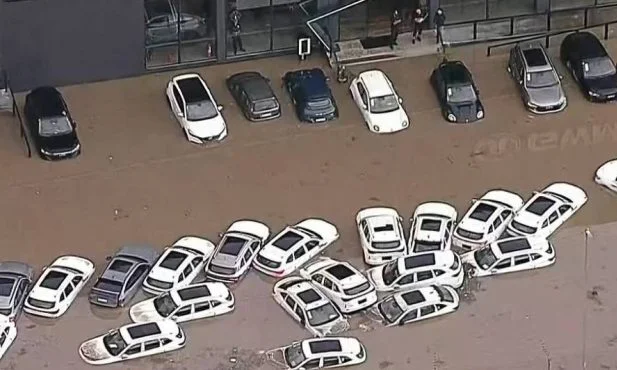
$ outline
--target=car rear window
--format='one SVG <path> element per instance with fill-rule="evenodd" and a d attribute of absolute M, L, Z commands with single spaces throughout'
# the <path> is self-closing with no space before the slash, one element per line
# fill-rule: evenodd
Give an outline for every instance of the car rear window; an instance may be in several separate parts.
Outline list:
<path fill-rule="evenodd" d="M 161 267 L 174 271 L 178 269 L 183 262 L 187 259 L 187 255 L 186 254 L 175 251 L 171 251 L 164 259 L 160 264 L 160 268 Z"/>
<path fill-rule="evenodd" d="M 120 259 L 117 259 L 113 261 L 109 267 L 109 270 L 115 271 L 123 273 L 127 273 L 131 268 L 134 265 L 131 262 Z"/>
<path fill-rule="evenodd" d="M 479 203 L 470 215 L 469 218 L 484 222 L 486 222 L 493 214 L 497 209 L 496 207 L 485 203 Z"/>
<path fill-rule="evenodd" d="M 122 288 L 122 283 L 118 281 L 103 278 L 99 279 L 95 286 L 95 288 L 100 290 L 118 293 L 121 292 Z"/>
<path fill-rule="evenodd" d="M 10 297 L 12 292 L 15 281 L 14 279 L 8 278 L 0 278 L 0 296 L 5 297 Z"/>
<path fill-rule="evenodd" d="M 349 296 L 354 296 L 363 292 L 367 291 L 371 286 L 369 282 L 366 282 L 362 284 L 352 288 L 346 289 L 344 291 L 345 294 Z"/>
<path fill-rule="evenodd" d="M 541 216 L 549 209 L 555 204 L 555 201 L 546 197 L 541 196 L 536 199 L 527 207 L 527 211 L 538 216 Z"/>
<path fill-rule="evenodd" d="M 64 273 L 57 271 L 49 271 L 41 283 L 39 287 L 55 290 L 59 288 L 64 281 L 68 275 Z"/>
<path fill-rule="evenodd" d="M 256 111 L 262 111 L 267 110 L 274 109 L 278 107 L 276 100 L 272 99 L 268 99 L 264 100 L 256 101 L 253 105 L 253 110 Z"/>
<path fill-rule="evenodd" d="M 313 110 L 326 109 L 331 107 L 332 103 L 330 98 L 322 98 L 320 99 L 310 100 L 305 104 L 307 104 L 307 108 Z"/>
<path fill-rule="evenodd" d="M 227 255 L 235 256 L 239 255 L 244 245 L 246 244 L 247 240 L 245 239 L 232 236 L 227 236 L 224 241 L 219 253 Z"/>
<path fill-rule="evenodd" d="M 300 241 L 303 239 L 303 236 L 295 232 L 291 231 L 287 231 L 282 235 L 274 241 L 273 240 L 272 245 L 282 250 L 286 251 L 290 249 Z"/>

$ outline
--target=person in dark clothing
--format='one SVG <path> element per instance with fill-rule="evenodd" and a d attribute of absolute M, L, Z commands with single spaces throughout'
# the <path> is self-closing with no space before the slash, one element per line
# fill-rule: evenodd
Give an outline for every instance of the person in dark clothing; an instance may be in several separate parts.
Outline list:
<path fill-rule="evenodd" d="M 423 24 L 426 19 L 426 15 L 424 15 L 421 8 L 417 8 L 413 16 L 413 24 L 412 43 L 416 44 L 415 43 L 416 41 L 420 42 L 423 28 Z"/>
<path fill-rule="evenodd" d="M 402 19 L 398 11 L 399 10 L 394 10 L 391 20 L 391 25 L 390 44 L 390 48 L 393 49 L 394 45 L 397 45 L 397 40 L 400 29 L 401 23 L 402 23 Z"/>
<path fill-rule="evenodd" d="M 241 15 L 240 11 L 234 6 L 232 10 L 229 15 L 230 24 L 231 28 L 232 40 L 232 44 L 234 52 L 234 55 L 236 55 L 238 51 L 245 52 L 245 50 L 243 47 L 242 40 L 240 35 L 241 31 L 240 21 Z"/>
<path fill-rule="evenodd" d="M 445 23 L 446 19 L 446 16 L 442 8 L 438 8 L 435 15 L 434 20 L 436 28 L 436 43 L 443 43 L 443 27 Z"/>

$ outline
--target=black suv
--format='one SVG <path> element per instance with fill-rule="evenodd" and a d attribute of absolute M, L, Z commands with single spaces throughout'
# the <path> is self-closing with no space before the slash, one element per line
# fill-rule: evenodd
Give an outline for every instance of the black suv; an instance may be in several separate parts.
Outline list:
<path fill-rule="evenodd" d="M 459 123 L 464 123 L 473 122 L 484 118 L 484 108 L 479 98 L 479 92 L 473 80 L 471 73 L 461 61 L 443 61 L 433 72 L 430 78 L 433 87 L 439 100 L 444 118 L 450 122 Z"/>
<path fill-rule="evenodd" d="M 76 131 L 76 123 L 72 118 L 65 102 L 60 92 L 56 89 L 52 87 L 40 87 L 31 91 L 26 97 L 24 112 L 29 130 L 34 141 L 34 143 L 41 158 L 48 160 L 55 160 L 75 157 L 81 153 L 81 146 Z"/>
<path fill-rule="evenodd" d="M 576 32 L 566 36 L 561 45 L 560 50 L 560 58 L 572 75 L 587 98 L 592 101 L 606 101 L 615 100 L 617 95 L 617 72 L 613 61 L 602 44 L 594 34 L 587 32 Z"/>
<path fill-rule="evenodd" d="M 327 83 L 328 79 L 321 69 L 316 68 L 308 70 L 300 70 L 287 72 L 283 78 L 283 82 L 291 97 L 298 117 L 302 121 L 313 123 L 320 123 L 332 120 L 338 118 L 338 110 L 333 96 Z"/>
<path fill-rule="evenodd" d="M 280 117 L 281 113 L 280 105 L 269 83 L 268 79 L 257 72 L 241 72 L 231 76 L 226 80 L 228 88 L 247 119 L 251 121 L 261 121 L 268 120 Z"/>

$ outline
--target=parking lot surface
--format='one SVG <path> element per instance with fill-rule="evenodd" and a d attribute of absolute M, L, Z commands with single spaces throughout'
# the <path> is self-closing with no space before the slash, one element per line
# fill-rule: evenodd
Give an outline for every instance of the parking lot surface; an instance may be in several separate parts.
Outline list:
<path fill-rule="evenodd" d="M 367 347 L 368 361 L 358 369 L 512 369 L 571 369 L 581 369 L 586 359 L 588 369 L 617 369 L 617 345 L 615 275 L 610 263 L 617 255 L 612 243 L 617 200 L 592 183 L 594 170 L 605 161 L 613 158 L 617 135 L 614 104 L 591 104 L 585 101 L 568 76 L 564 80 L 570 106 L 558 115 L 533 116 L 524 110 L 514 84 L 505 71 L 505 56 L 484 57 L 481 49 L 460 49 L 452 55 L 463 59 L 474 74 L 488 116 L 481 123 L 455 126 L 444 122 L 427 78 L 439 59 L 435 56 L 352 68 L 354 72 L 374 67 L 384 70 L 393 81 L 411 118 L 411 128 L 398 134 L 381 136 L 369 133 L 345 86 L 331 82 L 342 118 L 323 127 L 300 126 L 279 81 L 286 70 L 319 65 L 317 56 L 303 65 L 289 57 L 199 68 L 224 108 L 230 136 L 222 143 L 205 148 L 188 144 L 164 102 L 164 85 L 173 72 L 62 89 L 75 118 L 84 150 L 79 159 L 54 163 L 24 157 L 17 127 L 8 116 L 0 116 L 0 192 L 2 260 L 23 260 L 39 269 L 61 254 L 79 254 L 94 260 L 100 272 L 107 256 L 124 243 L 145 242 L 161 248 L 185 233 L 203 235 L 216 242 L 219 234 L 235 219 L 252 218 L 266 222 L 273 232 L 307 217 L 322 217 L 336 224 L 342 237 L 325 254 L 363 266 L 354 218 L 359 208 L 376 205 L 394 206 L 408 219 L 419 202 L 434 200 L 450 202 L 463 214 L 473 198 L 492 188 L 507 188 L 526 198 L 552 181 L 569 181 L 586 189 L 590 202 L 556 235 L 557 264 L 549 269 L 471 282 L 464 288 L 464 303 L 455 315 L 399 328 L 380 328 L 360 314 L 352 319 L 352 331 Z M 261 352 L 310 335 L 287 316 L 271 297 L 272 281 L 253 272 L 234 290 L 237 304 L 234 314 L 187 325 L 188 347 L 176 353 L 110 366 L 115 369 L 270 369 Z M 0 364 L 0 369 L 27 370 L 46 368 L 71 370 L 89 368 L 76 353 L 81 342 L 129 321 L 127 310 L 91 309 L 84 291 L 64 317 L 53 322 L 22 316 L 18 322 L 19 337 Z M 224 78 L 241 70 L 258 70 L 269 77 L 283 105 L 283 118 L 272 122 L 248 124 L 224 87 Z M 584 226 L 592 229 L 585 268 Z"/>

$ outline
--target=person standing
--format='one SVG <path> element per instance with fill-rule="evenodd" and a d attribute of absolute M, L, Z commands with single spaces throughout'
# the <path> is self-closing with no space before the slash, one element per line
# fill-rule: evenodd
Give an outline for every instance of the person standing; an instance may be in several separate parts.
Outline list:
<path fill-rule="evenodd" d="M 232 43 L 234 54 L 235 56 L 238 51 L 245 52 L 245 50 L 243 47 L 242 40 L 240 35 L 241 31 L 240 20 L 242 15 L 235 5 L 229 15 L 230 24 L 231 28 L 232 39 Z"/>
<path fill-rule="evenodd" d="M 423 24 L 426 19 L 426 15 L 424 15 L 421 8 L 417 8 L 413 16 L 413 24 L 412 43 L 416 44 L 415 43 L 416 41 L 421 42 L 421 37 L 423 28 Z"/>
<path fill-rule="evenodd" d="M 435 15 L 434 20 L 436 28 L 436 42 L 437 44 L 442 43 L 443 45 L 443 28 L 446 20 L 446 16 L 442 8 L 438 8 Z"/>
<path fill-rule="evenodd" d="M 390 44 L 390 48 L 393 49 L 395 44 L 396 45 L 397 45 L 397 41 L 398 35 L 400 31 L 400 27 L 402 22 L 402 19 L 397 9 L 396 11 L 396 8 L 393 12 L 391 19 L 391 25 Z"/>

